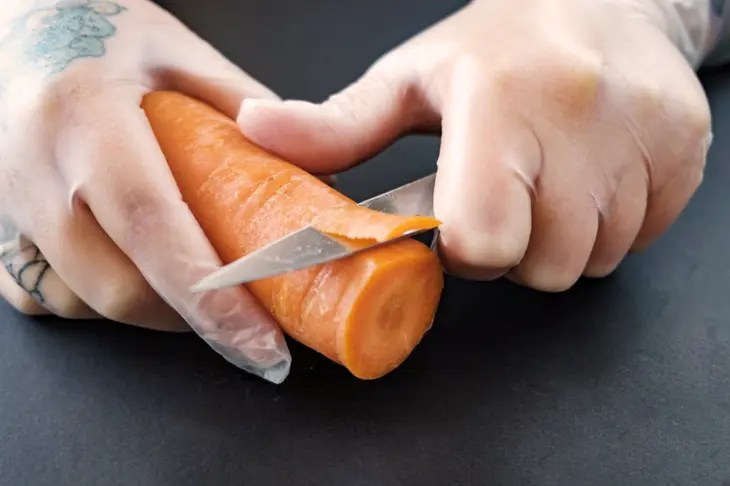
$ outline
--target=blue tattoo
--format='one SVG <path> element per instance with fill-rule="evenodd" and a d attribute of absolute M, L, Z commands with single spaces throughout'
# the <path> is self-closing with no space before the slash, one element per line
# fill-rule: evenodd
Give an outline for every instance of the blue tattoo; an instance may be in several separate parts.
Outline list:
<path fill-rule="evenodd" d="M 28 60 L 48 70 L 53 74 L 63 71 L 76 59 L 94 57 L 101 57 L 106 53 L 105 41 L 116 34 L 117 28 L 107 19 L 124 11 L 125 7 L 111 1 L 99 0 L 65 0 L 50 8 L 35 10 L 28 13 L 19 27 L 25 40 L 25 54 Z"/>

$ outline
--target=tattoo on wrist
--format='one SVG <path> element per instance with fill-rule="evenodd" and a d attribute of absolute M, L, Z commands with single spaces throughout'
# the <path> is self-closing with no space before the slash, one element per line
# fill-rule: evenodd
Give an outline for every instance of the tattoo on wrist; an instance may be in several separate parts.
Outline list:
<path fill-rule="evenodd" d="M 4 267 L 15 281 L 17 285 L 23 289 L 41 305 L 45 304 L 45 297 L 42 291 L 42 284 L 45 276 L 50 268 L 50 264 L 35 245 L 31 243 L 27 243 L 20 249 L 19 254 L 27 256 L 22 263 L 6 263 Z"/>
<path fill-rule="evenodd" d="M 55 74 L 63 71 L 77 59 L 103 57 L 106 52 L 105 43 L 117 33 L 117 28 L 110 18 L 123 13 L 127 9 L 114 1 L 104 0 L 62 0 L 51 7 L 41 8 L 32 10 L 18 20 L 11 35 L 18 38 L 22 44 L 23 57 L 25 61 L 45 70 L 50 74 Z"/>

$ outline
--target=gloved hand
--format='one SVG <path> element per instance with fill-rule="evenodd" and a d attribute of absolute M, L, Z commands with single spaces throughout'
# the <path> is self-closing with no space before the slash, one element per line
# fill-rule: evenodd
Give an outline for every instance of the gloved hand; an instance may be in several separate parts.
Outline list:
<path fill-rule="evenodd" d="M 629 251 L 645 248 L 675 221 L 700 183 L 711 138 L 709 105 L 692 67 L 678 47 L 676 20 L 659 0 L 477 0 L 380 58 L 360 79 L 319 105 L 301 101 L 244 100 L 238 118 L 242 131 L 255 142 L 316 174 L 336 173 L 370 157 L 407 132 L 442 132 L 435 196 L 435 216 L 443 221 L 439 245 L 447 270 L 467 278 L 489 279 L 506 274 L 513 280 L 540 290 L 559 291 L 570 288 L 581 276 L 605 276 L 613 271 Z"/>
<path fill-rule="evenodd" d="M 220 265 L 219 259 L 181 197 L 140 105 L 143 94 L 155 89 L 174 89 L 206 101 L 233 118 L 245 97 L 276 99 L 273 93 L 243 72 L 161 8 L 145 0 L 74 0 L 70 1 L 13 2 L 0 13 L 0 120 L 0 211 L 2 215 L 0 246 L 7 272 L 0 271 L 0 292 L 12 305 L 27 313 L 52 313 L 71 318 L 103 317 L 124 323 L 161 330 L 195 329 L 215 349 L 236 365 L 274 382 L 281 382 L 289 371 L 290 355 L 282 335 L 269 314 L 241 287 L 193 295 L 188 288 Z"/>

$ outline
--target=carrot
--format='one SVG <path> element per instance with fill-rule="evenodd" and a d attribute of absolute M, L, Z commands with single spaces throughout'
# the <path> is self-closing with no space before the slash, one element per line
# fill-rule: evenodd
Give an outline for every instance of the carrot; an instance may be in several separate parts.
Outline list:
<path fill-rule="evenodd" d="M 142 105 L 183 198 L 224 263 L 229 263 L 298 229 L 311 225 L 321 231 L 354 242 L 383 241 L 411 230 L 435 228 L 440 222 L 432 218 L 389 215 L 364 208 L 307 172 L 265 151 L 246 139 L 234 121 L 204 103 L 175 92 L 160 91 L 145 95 Z M 245 284 L 276 319 L 286 334 L 345 367 L 359 379 L 376 379 L 397 368 L 410 354 L 431 326 L 443 287 L 443 274 L 437 256 L 425 245 L 413 239 L 403 239 L 332 262 Z"/>

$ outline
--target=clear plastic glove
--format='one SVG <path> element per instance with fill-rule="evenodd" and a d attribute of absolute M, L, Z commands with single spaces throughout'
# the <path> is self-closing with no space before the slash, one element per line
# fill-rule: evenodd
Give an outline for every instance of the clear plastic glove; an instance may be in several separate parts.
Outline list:
<path fill-rule="evenodd" d="M 243 72 L 162 9 L 145 0 L 101 1 L 26 2 L 17 0 L 0 12 L 0 119 L 3 125 L 0 134 L 0 249 L 7 272 L 0 272 L 0 292 L 14 307 L 31 314 L 53 313 L 68 318 L 102 317 L 137 326 L 172 331 L 192 328 L 231 363 L 274 382 L 281 382 L 289 371 L 290 355 L 282 335 L 269 314 L 242 288 L 231 288 L 197 295 L 188 290 L 196 281 L 218 267 L 221 263 L 182 198 L 140 105 L 143 94 L 155 89 L 174 89 L 202 99 L 234 118 L 244 97 L 277 98 L 274 94 Z"/>
<path fill-rule="evenodd" d="M 711 137 L 709 105 L 692 67 L 673 40 L 677 31 L 673 18 L 653 0 L 477 0 L 379 59 L 358 81 L 319 105 L 301 101 L 245 100 L 237 119 L 244 133 L 256 142 L 315 173 L 337 173 L 377 153 L 405 132 L 442 132 L 435 196 L 435 214 L 443 223 L 439 245 L 447 270 L 470 279 L 489 279 L 506 274 L 517 282 L 545 291 L 567 290 L 582 276 L 605 276 L 613 271 L 629 251 L 645 248 L 672 224 L 700 184 Z"/>

